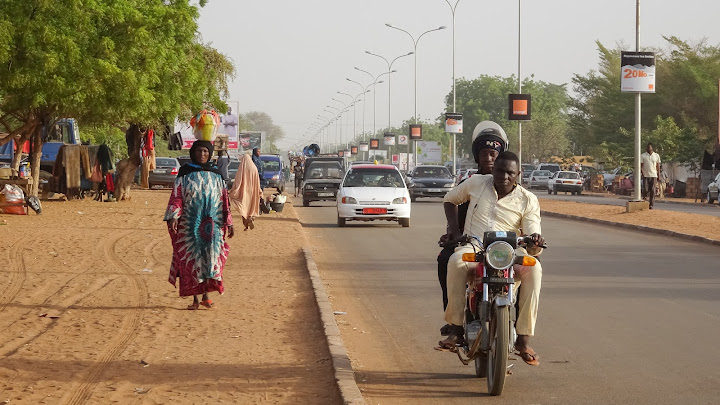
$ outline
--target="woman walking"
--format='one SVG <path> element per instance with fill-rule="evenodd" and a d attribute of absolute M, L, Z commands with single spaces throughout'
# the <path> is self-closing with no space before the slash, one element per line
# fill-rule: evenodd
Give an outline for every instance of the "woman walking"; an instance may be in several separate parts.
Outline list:
<path fill-rule="evenodd" d="M 262 195 L 257 168 L 248 154 L 245 154 L 240 157 L 239 165 L 232 188 L 229 193 L 230 200 L 235 208 L 240 212 L 245 229 L 243 230 L 254 229 L 254 218 L 259 214 L 258 209 Z"/>
<path fill-rule="evenodd" d="M 213 152 L 213 143 L 206 141 L 195 141 L 190 150 L 191 163 L 186 164 L 181 167 L 177 176 L 164 219 L 167 223 L 173 247 L 173 255 L 169 278 L 169 282 L 175 286 L 179 277 L 179 292 L 181 297 L 194 296 L 193 304 L 188 306 L 188 310 L 197 310 L 200 305 L 211 308 L 215 305 L 208 297 L 209 292 L 224 293 L 223 272 L 229 251 L 229 246 L 225 238 L 232 238 L 234 234 L 228 196 L 220 171 L 209 162 Z M 202 294 L 202 300 L 197 299 Z"/>

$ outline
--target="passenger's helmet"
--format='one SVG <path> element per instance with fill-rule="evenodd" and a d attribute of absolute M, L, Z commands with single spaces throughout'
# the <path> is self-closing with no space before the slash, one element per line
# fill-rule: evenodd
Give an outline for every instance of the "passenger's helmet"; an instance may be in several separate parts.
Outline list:
<path fill-rule="evenodd" d="M 507 135 L 500 125 L 492 121 L 483 121 L 478 123 L 473 131 L 472 141 L 472 153 L 475 160 L 479 165 L 479 151 L 484 148 L 488 147 L 497 150 L 501 153 L 507 150 L 509 146 Z"/>

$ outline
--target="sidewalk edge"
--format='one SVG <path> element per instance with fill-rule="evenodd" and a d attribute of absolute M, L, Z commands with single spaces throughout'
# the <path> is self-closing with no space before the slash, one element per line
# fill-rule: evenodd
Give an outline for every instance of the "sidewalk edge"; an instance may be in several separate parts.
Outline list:
<path fill-rule="evenodd" d="M 314 260 L 311 252 L 311 248 L 307 247 L 303 247 L 303 252 L 305 259 L 306 265 L 313 287 L 314 293 L 319 310 L 332 360 L 333 367 L 336 381 L 338 387 L 344 404 L 349 405 L 365 405 L 365 401 L 355 380 L 354 374 L 350 360 L 340 334 L 328 296 L 319 273 L 317 265 Z"/>
<path fill-rule="evenodd" d="M 615 222 L 611 221 L 566 214 L 541 210 L 541 215 L 559 218 L 588 222 L 619 227 L 658 235 L 658 234 L 692 241 L 704 243 L 717 246 L 720 246 L 720 240 L 711 239 L 695 235 L 691 235 L 669 230 L 662 229 L 638 225 Z"/>

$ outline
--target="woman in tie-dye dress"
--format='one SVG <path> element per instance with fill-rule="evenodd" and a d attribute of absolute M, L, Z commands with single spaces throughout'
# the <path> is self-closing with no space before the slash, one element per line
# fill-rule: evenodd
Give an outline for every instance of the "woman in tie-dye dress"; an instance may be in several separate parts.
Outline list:
<path fill-rule="evenodd" d="M 230 248 L 225 238 L 233 238 L 234 232 L 227 190 L 218 169 L 209 161 L 214 149 L 212 142 L 196 141 L 190 151 L 191 162 L 181 167 L 177 176 L 164 219 L 168 225 L 173 247 L 173 254 L 169 282 L 176 287 L 179 279 L 179 292 L 181 297 L 194 296 L 194 303 L 187 308 L 196 311 L 201 305 L 211 309 L 214 305 L 208 296 L 209 292 L 223 293 L 223 271 Z M 203 300 L 197 299 L 200 294 Z"/>

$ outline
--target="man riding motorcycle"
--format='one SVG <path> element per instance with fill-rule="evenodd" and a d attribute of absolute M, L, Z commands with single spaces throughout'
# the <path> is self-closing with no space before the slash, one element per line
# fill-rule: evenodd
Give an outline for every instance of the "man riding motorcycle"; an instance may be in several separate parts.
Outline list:
<path fill-rule="evenodd" d="M 492 173 L 493 165 L 498 154 L 507 150 L 508 144 L 508 139 L 503 129 L 497 123 L 490 121 L 484 121 L 477 124 L 473 132 L 473 141 L 471 150 L 475 161 L 478 165 L 478 174 L 484 175 L 488 175 Z M 437 259 L 438 265 L 438 277 L 441 287 L 443 295 L 443 309 L 446 309 L 448 300 L 447 295 L 447 287 L 446 283 L 447 277 L 448 262 L 456 246 L 444 246 Z M 460 233 L 462 234 L 464 224 L 469 204 L 470 203 L 466 202 L 458 205 L 458 223 L 460 227 Z M 441 328 L 441 335 L 447 336 L 451 324 L 447 324 Z M 441 246 L 447 239 L 447 234 L 441 237 L 440 242 Z"/>
<path fill-rule="evenodd" d="M 517 177 L 521 172 L 519 159 L 514 153 L 505 151 L 495 159 L 492 176 L 476 175 L 453 189 L 445 196 L 444 205 L 448 226 L 448 241 L 463 235 L 458 222 L 458 205 L 465 202 L 470 202 L 468 215 L 463 229 L 465 234 L 481 237 L 487 231 L 501 231 L 514 232 L 520 235 L 529 233 L 534 244 L 526 249 L 518 247 L 518 254 L 535 256 L 540 254 L 544 239 L 541 235 L 539 203 L 536 196 L 517 184 Z M 515 348 L 519 356 L 529 365 L 539 365 L 539 358 L 529 345 L 530 337 L 534 335 L 542 274 L 542 268 L 539 261 L 533 266 L 515 265 L 515 281 L 524 284 L 518 295 L 519 311 L 516 324 L 517 338 Z M 464 342 L 463 322 L 465 315 L 465 293 L 469 267 L 462 259 L 462 253 L 473 253 L 472 245 L 457 247 L 450 258 L 448 265 L 447 285 L 448 291 L 448 303 L 445 313 L 445 321 L 450 325 L 448 338 L 439 342 L 441 348 L 452 349 Z"/>

